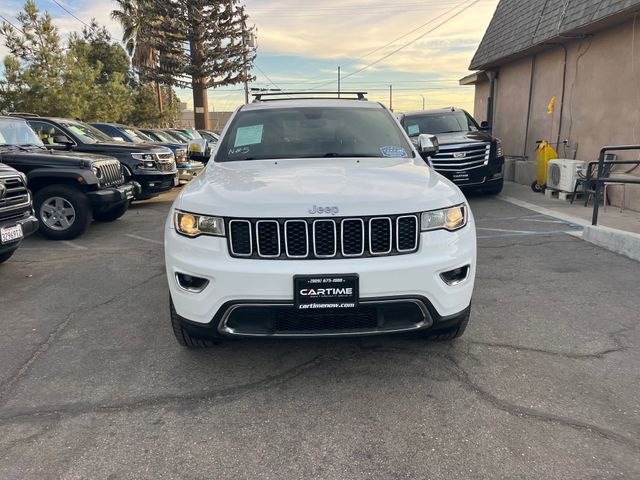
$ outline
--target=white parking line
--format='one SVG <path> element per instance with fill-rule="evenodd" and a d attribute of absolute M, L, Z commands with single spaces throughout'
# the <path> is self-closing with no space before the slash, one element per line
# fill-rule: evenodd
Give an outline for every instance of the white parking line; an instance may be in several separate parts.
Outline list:
<path fill-rule="evenodd" d="M 493 228 L 481 227 L 476 227 L 478 231 L 479 230 L 483 230 L 500 232 L 511 233 L 524 234 L 537 233 L 534 231 L 515 230 L 507 229 Z"/>
<path fill-rule="evenodd" d="M 139 240 L 148 242 L 160 245 L 164 245 L 165 244 L 161 241 L 155 240 L 156 239 L 151 239 L 144 237 L 132 234 L 125 234 L 125 236 Z"/>
<path fill-rule="evenodd" d="M 62 243 L 70 247 L 81 250 L 88 250 L 88 247 L 82 246 L 77 244 L 70 241 L 62 241 L 59 243 Z"/>

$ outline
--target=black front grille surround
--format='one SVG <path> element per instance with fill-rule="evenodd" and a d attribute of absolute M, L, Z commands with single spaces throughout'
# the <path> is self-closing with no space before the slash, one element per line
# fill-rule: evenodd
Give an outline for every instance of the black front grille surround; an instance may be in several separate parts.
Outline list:
<path fill-rule="evenodd" d="M 102 187 L 110 187 L 119 186 L 124 184 L 124 177 L 121 165 L 119 161 L 106 161 L 94 163 L 94 165 L 99 169 L 100 173 L 99 182 Z"/>
<path fill-rule="evenodd" d="M 419 214 L 396 215 L 363 217 L 272 219 L 226 219 L 229 252 L 232 257 L 240 258 L 293 260 L 298 259 L 316 259 L 361 258 L 410 254 L 418 250 L 420 237 Z"/>

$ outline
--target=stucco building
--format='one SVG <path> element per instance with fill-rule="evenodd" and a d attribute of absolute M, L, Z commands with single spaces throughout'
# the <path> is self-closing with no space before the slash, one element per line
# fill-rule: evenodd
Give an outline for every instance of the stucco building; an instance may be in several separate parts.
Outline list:
<path fill-rule="evenodd" d="M 476 72 L 460 80 L 461 85 L 475 85 L 475 117 L 492 123 L 494 134 L 503 140 L 505 154 L 516 158 L 515 181 L 527 184 L 535 178 L 536 140 L 545 139 L 557 147 L 560 158 L 574 158 L 591 161 L 596 159 L 602 145 L 640 144 L 640 0 L 501 0 L 469 68 Z M 640 209 L 640 187 L 627 185 L 627 208 Z M 551 97 L 557 97 L 553 114 L 547 113 Z M 614 190 L 613 204 L 619 201 Z M 640 175 L 639 166 L 632 174 Z"/>

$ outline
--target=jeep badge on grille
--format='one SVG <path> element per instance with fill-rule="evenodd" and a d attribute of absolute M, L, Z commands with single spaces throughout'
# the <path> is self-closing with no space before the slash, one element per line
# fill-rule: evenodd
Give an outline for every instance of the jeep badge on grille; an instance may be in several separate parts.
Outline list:
<path fill-rule="evenodd" d="M 336 206 L 327 206 L 325 207 L 313 205 L 313 207 L 312 208 L 308 210 L 309 214 L 328 214 L 335 215 L 339 212 L 339 208 Z"/>

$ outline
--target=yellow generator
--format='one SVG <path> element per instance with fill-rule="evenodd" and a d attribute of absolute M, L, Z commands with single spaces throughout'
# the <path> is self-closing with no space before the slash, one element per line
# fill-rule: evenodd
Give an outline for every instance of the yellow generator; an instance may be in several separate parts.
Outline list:
<path fill-rule="evenodd" d="M 556 151 L 546 140 L 541 140 L 537 148 L 537 173 L 536 180 L 532 183 L 531 187 L 534 192 L 542 192 L 546 187 L 547 180 L 548 162 L 559 157 Z"/>

